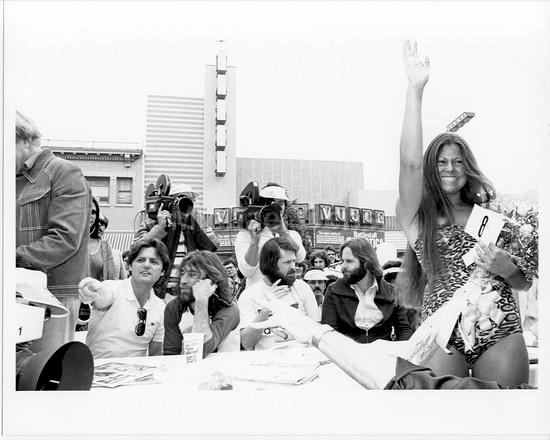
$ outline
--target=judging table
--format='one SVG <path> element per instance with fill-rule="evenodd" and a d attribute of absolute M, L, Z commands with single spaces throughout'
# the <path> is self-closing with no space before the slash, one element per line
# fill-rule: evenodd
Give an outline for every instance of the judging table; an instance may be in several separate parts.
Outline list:
<path fill-rule="evenodd" d="M 216 373 L 219 373 L 231 383 L 234 390 L 333 390 L 342 391 L 365 390 L 362 386 L 329 360 L 319 351 L 312 347 L 300 347 L 261 351 L 250 351 L 214 353 L 195 363 L 187 363 L 185 355 L 97 359 L 94 362 L 96 368 L 111 362 L 159 367 L 154 373 L 155 383 L 147 383 L 131 385 L 125 385 L 114 388 L 100 387 L 92 387 L 92 392 L 124 392 L 137 389 L 154 389 L 155 391 L 182 390 L 194 391 L 204 389 L 200 384 L 211 383 L 216 380 Z M 294 384 L 278 383 L 256 380 L 246 380 L 234 376 L 245 375 L 252 365 L 266 365 L 266 368 L 276 368 L 292 365 L 316 364 L 321 363 L 316 371 L 316 377 L 304 384 Z"/>

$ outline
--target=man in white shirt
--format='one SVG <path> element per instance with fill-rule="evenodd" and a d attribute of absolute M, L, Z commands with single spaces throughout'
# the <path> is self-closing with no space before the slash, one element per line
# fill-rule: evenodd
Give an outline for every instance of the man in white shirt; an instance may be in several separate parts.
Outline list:
<path fill-rule="evenodd" d="M 79 285 L 79 297 L 81 302 L 91 304 L 92 310 L 86 342 L 95 358 L 130 357 L 162 355 L 162 344 L 164 337 L 164 302 L 154 294 L 153 286 L 166 270 L 170 262 L 166 246 L 157 239 L 144 239 L 136 242 L 131 248 L 128 258 L 132 271 L 130 278 L 122 280 L 109 280 L 102 282 L 89 277 L 82 280 Z"/>
<path fill-rule="evenodd" d="M 270 310 L 261 306 L 268 299 L 276 298 L 283 303 L 294 307 L 315 321 L 320 321 L 319 312 L 316 299 L 310 287 L 303 280 L 296 280 L 296 247 L 291 240 L 281 237 L 276 237 L 267 241 L 260 252 L 259 261 L 259 266 L 263 279 L 252 286 L 245 289 L 241 295 L 238 302 L 241 316 L 240 327 L 241 344 L 245 350 L 261 350 L 274 347 L 279 343 L 289 342 L 290 337 L 283 329 L 277 328 L 258 329 L 251 326 L 252 323 L 266 320 L 270 315 Z"/>
<path fill-rule="evenodd" d="M 262 280 L 262 274 L 258 265 L 260 251 L 267 241 L 275 237 L 283 237 L 288 239 L 295 244 L 297 250 L 296 255 L 296 262 L 302 262 L 305 258 L 306 252 L 299 234 L 297 231 L 288 230 L 282 218 L 284 214 L 289 199 L 284 188 L 276 183 L 269 183 L 259 191 L 260 200 L 267 206 L 260 213 L 261 221 L 252 220 L 246 225 L 246 229 L 241 229 L 237 235 L 235 243 L 235 252 L 239 269 L 246 278 L 246 286 L 249 287 Z M 278 205 L 279 211 L 279 215 L 273 215 L 272 203 Z"/>

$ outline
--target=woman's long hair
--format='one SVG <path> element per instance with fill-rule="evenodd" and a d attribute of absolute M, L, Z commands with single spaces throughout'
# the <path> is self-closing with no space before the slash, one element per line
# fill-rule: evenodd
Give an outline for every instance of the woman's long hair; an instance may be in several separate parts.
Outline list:
<path fill-rule="evenodd" d="M 189 253 L 185 256 L 179 266 L 180 278 L 184 267 L 190 267 L 200 272 L 204 273 L 206 279 L 210 279 L 217 287 L 214 293 L 209 299 L 208 307 L 210 316 L 214 316 L 222 307 L 227 307 L 233 303 L 235 296 L 233 285 L 230 284 L 226 270 L 218 256 L 212 252 L 204 250 L 197 250 Z M 181 304 L 182 307 L 186 305 Z"/>
<path fill-rule="evenodd" d="M 95 197 L 92 197 L 92 201 L 96 211 L 96 214 L 95 219 L 93 223 L 90 227 L 90 238 L 97 239 L 99 239 L 99 228 L 100 214 L 100 210 L 98 202 Z"/>
<path fill-rule="evenodd" d="M 432 283 L 433 275 L 446 268 L 442 267 L 436 239 L 436 233 L 439 226 L 438 219 L 444 217 L 446 226 L 455 222 L 453 207 L 447 195 L 442 189 L 442 184 L 438 168 L 437 161 L 441 148 L 446 145 L 455 144 L 461 149 L 466 182 L 460 192 L 461 200 L 468 204 L 484 204 L 495 197 L 495 192 L 492 184 L 481 171 L 473 154 L 467 142 L 461 137 L 453 133 L 448 132 L 436 136 L 429 145 L 424 155 L 423 166 L 423 186 L 421 202 L 416 217 L 419 228 L 419 239 L 423 246 L 423 265 L 421 266 L 414 251 L 409 244 L 404 259 L 405 278 L 404 283 L 409 286 L 401 299 L 402 303 L 406 306 L 418 309 L 422 304 L 424 291 L 427 282 L 429 291 L 433 288 Z"/>

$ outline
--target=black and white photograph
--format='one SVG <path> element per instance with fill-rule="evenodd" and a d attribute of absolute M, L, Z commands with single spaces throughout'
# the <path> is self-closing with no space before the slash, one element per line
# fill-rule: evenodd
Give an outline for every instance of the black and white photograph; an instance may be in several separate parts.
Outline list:
<path fill-rule="evenodd" d="M 137 1 L 6 1 L 2 2 L 3 54 L 2 253 L 2 437 L 7 438 L 280 438 L 542 438 L 550 436 L 549 323 L 547 252 L 550 127 L 550 1 Z"/>

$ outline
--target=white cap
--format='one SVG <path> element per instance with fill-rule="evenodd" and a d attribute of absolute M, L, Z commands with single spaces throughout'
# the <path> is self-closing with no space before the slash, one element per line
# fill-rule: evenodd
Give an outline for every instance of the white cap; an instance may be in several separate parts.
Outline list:
<path fill-rule="evenodd" d="M 322 269 L 318 269 L 312 268 L 314 269 L 310 269 L 303 275 L 303 279 L 306 281 L 327 281 L 328 279 Z"/>
<path fill-rule="evenodd" d="M 173 184 L 170 190 L 170 195 L 173 196 L 179 194 L 185 193 L 187 194 L 191 194 L 193 198 L 197 198 L 198 194 L 194 191 L 190 185 L 185 183 L 176 183 L 174 184 Z"/>
<path fill-rule="evenodd" d="M 260 190 L 259 195 L 260 197 L 272 199 L 290 200 L 287 195 L 285 189 L 279 186 L 266 186 Z"/>

